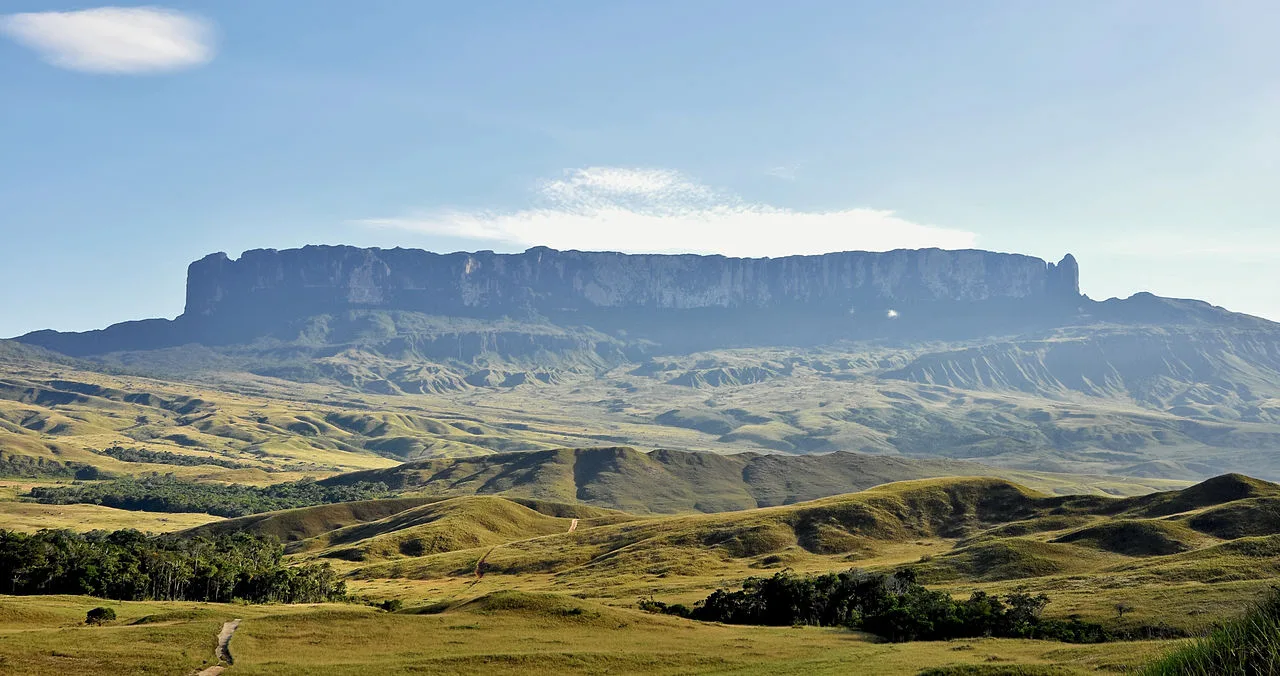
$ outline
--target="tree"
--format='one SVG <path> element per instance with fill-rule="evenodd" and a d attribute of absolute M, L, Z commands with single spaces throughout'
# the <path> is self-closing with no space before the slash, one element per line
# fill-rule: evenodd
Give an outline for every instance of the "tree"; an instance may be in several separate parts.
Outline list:
<path fill-rule="evenodd" d="M 1119 602 L 1115 604 L 1114 608 L 1117 614 L 1117 619 L 1122 619 L 1125 613 L 1135 610 L 1134 607 L 1124 602 Z"/>
<path fill-rule="evenodd" d="M 668 605 L 650 598 L 640 600 L 641 608 L 651 612 L 674 614 L 697 620 L 735 624 L 845 626 L 875 633 L 891 641 L 934 640 L 988 636 L 1019 638 L 1051 638 L 1075 642 L 1100 642 L 1110 637 L 1100 625 L 1073 620 L 1044 619 L 1041 615 L 1049 600 L 1048 596 L 1015 592 L 999 598 L 978 590 L 965 601 L 957 601 L 949 593 L 924 587 L 909 568 L 890 575 L 855 570 L 805 577 L 786 569 L 769 577 L 746 578 L 739 591 L 718 589 L 691 609 Z"/>

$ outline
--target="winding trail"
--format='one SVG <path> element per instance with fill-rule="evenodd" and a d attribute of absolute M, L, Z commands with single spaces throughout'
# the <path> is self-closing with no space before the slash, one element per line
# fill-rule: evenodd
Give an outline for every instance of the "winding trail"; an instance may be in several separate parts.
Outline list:
<path fill-rule="evenodd" d="M 237 619 L 224 623 L 218 637 L 218 644 L 215 651 L 215 657 L 219 662 L 215 665 L 198 672 L 197 676 L 220 676 L 234 661 L 229 649 L 229 644 L 242 619 Z"/>
<path fill-rule="evenodd" d="M 475 578 L 463 588 L 462 593 L 467 592 L 480 583 L 484 576 L 485 570 L 485 564 L 488 558 L 495 550 L 501 546 L 515 544 L 521 542 L 526 542 L 559 535 L 560 534 L 535 536 L 531 538 L 498 544 L 491 547 L 476 561 L 473 573 Z M 565 535 L 575 533 L 579 524 L 579 518 L 573 518 Z M 196 676 L 217 676 L 221 671 L 206 674 L 202 672 Z M 449 600 L 457 596 L 456 592 Z"/>

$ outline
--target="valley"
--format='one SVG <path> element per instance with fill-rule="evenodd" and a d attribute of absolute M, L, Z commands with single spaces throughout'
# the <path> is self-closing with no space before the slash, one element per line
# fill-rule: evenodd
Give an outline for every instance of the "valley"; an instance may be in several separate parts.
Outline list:
<path fill-rule="evenodd" d="M 1264 598 L 1279 573 L 1280 327 L 1202 303 L 1141 295 L 1099 303 L 1078 294 L 1074 257 L 1057 264 L 987 252 L 926 252 L 816 257 L 786 262 L 621 257 L 548 250 L 422 258 L 446 271 L 404 267 L 419 254 L 322 247 L 201 260 L 192 269 L 185 315 L 76 334 L 38 332 L 0 343 L 0 529 L 50 538 L 45 528 L 84 533 L 85 548 L 113 542 L 181 543 L 244 542 L 274 548 L 281 581 L 305 574 L 328 584 L 308 600 L 342 599 L 343 603 L 248 604 L 158 600 L 143 593 L 102 599 L 54 594 L 0 597 L 0 673 L 97 673 L 103 664 L 135 673 L 193 673 L 216 665 L 235 673 L 478 673 L 501 666 L 536 673 L 847 673 L 852 663 L 886 674 L 1067 674 L 1135 670 Z M 842 571 L 856 577 L 909 575 L 921 591 L 955 600 L 1041 598 L 1045 627 L 1089 627 L 1031 641 L 1026 633 L 895 643 L 858 626 L 760 626 L 703 621 L 643 608 L 700 608 L 711 593 L 779 575 L 822 575 Z M 211 644 L 225 622 L 239 619 L 228 664 L 214 665 Z M 106 603 L 118 619 L 84 627 L 84 613 Z M 48 572 L 18 567 L 11 587 Z M 250 585 L 260 599 L 296 597 Z M 680 295 L 653 294 L 652 284 L 677 285 Z M 65 635 L 111 636 L 67 646 Z"/>

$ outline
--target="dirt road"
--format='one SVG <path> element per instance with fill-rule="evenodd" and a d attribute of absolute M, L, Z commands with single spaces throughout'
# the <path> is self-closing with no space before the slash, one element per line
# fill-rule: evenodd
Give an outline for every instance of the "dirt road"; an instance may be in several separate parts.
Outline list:
<path fill-rule="evenodd" d="M 219 663 L 198 672 L 197 676 L 218 676 L 224 672 L 226 668 L 233 664 L 233 659 L 229 649 L 229 644 L 241 621 L 240 619 L 225 622 L 219 634 L 215 655 Z"/>

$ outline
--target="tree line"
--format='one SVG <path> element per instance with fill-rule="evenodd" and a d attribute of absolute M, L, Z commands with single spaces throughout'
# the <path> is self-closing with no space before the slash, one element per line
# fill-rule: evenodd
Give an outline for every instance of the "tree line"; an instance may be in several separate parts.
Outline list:
<path fill-rule="evenodd" d="M 704 621 L 775 626 L 809 625 L 846 627 L 874 633 L 891 641 L 936 640 L 990 636 L 998 637 L 1050 639 L 1082 643 L 1102 642 L 1111 638 L 1101 625 L 1073 619 L 1067 621 L 1040 617 L 1049 600 L 1047 596 L 1015 593 L 1000 597 L 977 590 L 966 600 L 955 600 L 947 592 L 930 590 L 917 582 L 914 573 L 908 569 L 890 575 L 855 570 L 812 576 L 800 576 L 786 570 L 769 577 L 749 577 L 738 591 L 717 590 L 691 608 L 680 604 L 670 605 L 648 598 L 640 602 L 642 609 Z"/>
<path fill-rule="evenodd" d="M 81 463 L 65 463 L 42 457 L 20 455 L 0 452 L 0 476 L 16 478 L 60 478 L 86 480 L 102 479 L 106 474 L 94 467 Z"/>
<path fill-rule="evenodd" d="M 287 566 L 283 562 L 283 547 L 277 540 L 240 533 L 215 537 L 149 536 L 134 530 L 98 531 L 83 534 L 65 530 L 44 530 L 31 534 L 0 529 L 0 591 L 16 595 L 57 594 L 88 595 L 118 600 L 159 600 L 225 602 L 240 600 L 256 603 L 309 603 L 344 600 L 346 596 L 345 584 L 327 563 Z"/>
<path fill-rule="evenodd" d="M 391 493 L 386 484 L 381 482 L 359 482 L 347 485 L 325 486 L 311 479 L 275 484 L 264 487 L 187 481 L 168 475 L 138 478 L 120 478 L 98 483 L 66 486 L 34 487 L 29 494 L 35 501 L 46 504 L 94 504 L 135 511 L 166 512 L 198 512 L 227 517 L 235 517 L 271 511 L 335 503 L 389 497 Z"/>
<path fill-rule="evenodd" d="M 239 462 L 223 458 L 179 454 L 168 451 L 158 451 L 144 448 L 124 447 L 116 445 L 95 452 L 101 455 L 107 456 L 128 463 L 143 463 L 162 464 L 180 466 L 199 466 L 206 465 L 222 467 L 230 469 L 249 469 L 257 466 L 251 464 Z"/>

